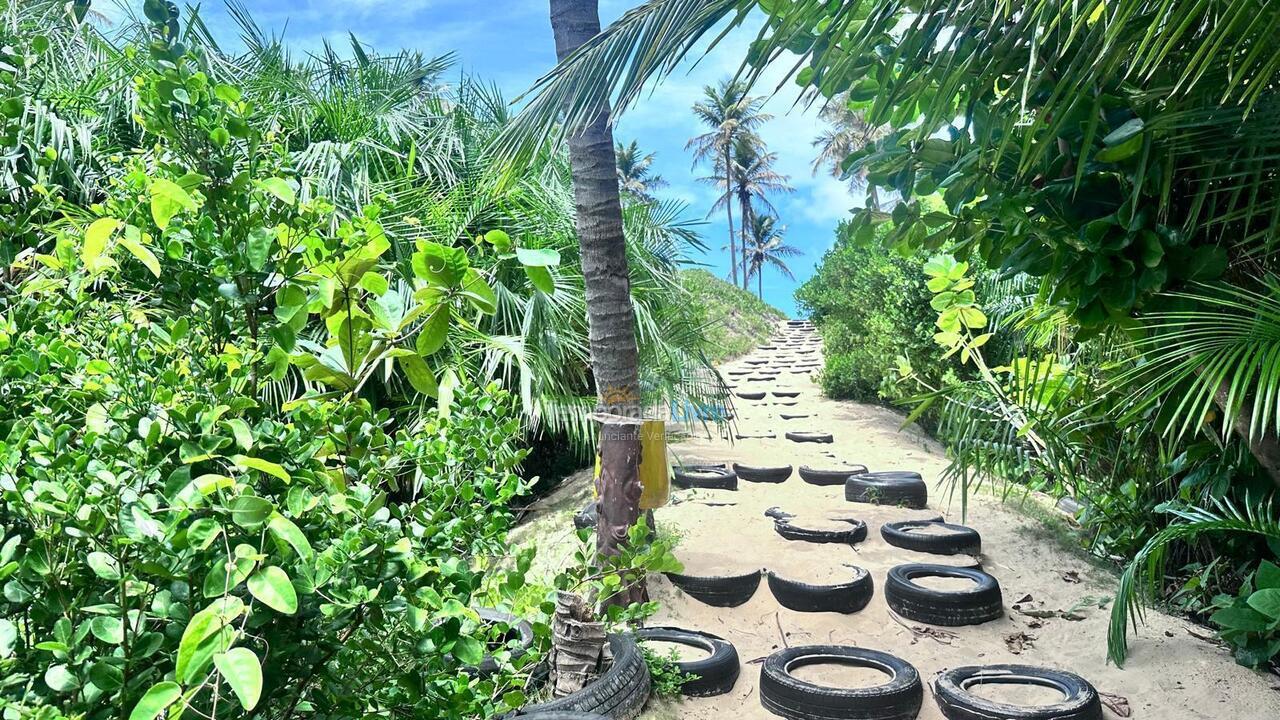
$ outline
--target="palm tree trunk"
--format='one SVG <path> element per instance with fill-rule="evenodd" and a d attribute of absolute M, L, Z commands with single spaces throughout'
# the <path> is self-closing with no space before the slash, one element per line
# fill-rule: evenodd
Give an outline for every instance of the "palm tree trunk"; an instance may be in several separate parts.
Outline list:
<path fill-rule="evenodd" d="M 757 275 L 757 279 L 758 295 L 759 299 L 763 301 L 762 284 L 762 278 L 763 264 L 756 271 Z"/>
<path fill-rule="evenodd" d="M 750 194 L 739 193 L 741 208 L 741 243 L 742 253 L 741 260 L 743 271 L 743 289 L 749 292 L 748 259 L 747 231 L 752 221 L 752 211 L 750 203 Z"/>
<path fill-rule="evenodd" d="M 735 240 L 732 207 L 731 183 L 732 179 L 730 160 L 730 144 L 726 143 L 725 148 L 724 168 L 726 193 L 727 198 L 726 207 L 730 245 L 730 255 L 731 277 L 733 285 L 737 288 L 738 276 L 737 253 Z"/>
<path fill-rule="evenodd" d="M 636 336 L 612 132 L 609 123 L 610 107 L 603 102 L 594 120 L 568 137 L 576 214 L 576 227 L 580 245 L 586 298 L 592 367 L 598 398 L 598 412 L 608 419 L 601 420 L 600 445 L 600 471 L 596 486 L 598 495 L 597 550 L 601 556 L 617 555 L 627 538 L 628 529 L 638 521 L 641 490 L 638 471 L 640 453 L 639 422 L 641 417 Z M 558 60 L 562 60 L 601 31 L 597 0 L 550 0 L 550 16 Z M 609 602 L 624 605 L 646 598 L 644 583 L 620 590 Z"/>

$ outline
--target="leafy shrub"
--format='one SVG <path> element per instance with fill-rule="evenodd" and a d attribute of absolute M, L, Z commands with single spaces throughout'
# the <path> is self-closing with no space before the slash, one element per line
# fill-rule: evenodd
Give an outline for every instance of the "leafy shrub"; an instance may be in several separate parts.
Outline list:
<path fill-rule="evenodd" d="M 689 674 L 681 672 L 678 666 L 679 661 L 676 651 L 672 650 L 666 655 L 660 655 L 641 644 L 641 651 L 649 672 L 651 680 L 651 692 L 655 697 L 667 699 L 680 697 L 683 684 L 694 677 Z"/>
<path fill-rule="evenodd" d="M 877 242 L 856 237 L 850 223 L 840 223 L 834 247 L 826 253 L 813 274 L 796 292 L 797 300 L 823 334 L 826 362 L 820 379 L 825 395 L 834 398 L 864 401 L 897 400 L 912 388 L 897 388 L 899 358 L 908 357 L 918 372 L 935 381 L 943 374 L 942 352 L 932 339 L 936 314 L 929 305 L 929 295 L 921 269 L 925 256 L 915 253 L 905 256 Z"/>
<path fill-rule="evenodd" d="M 1214 603 L 1220 608 L 1209 619 L 1220 628 L 1220 637 L 1232 646 L 1234 655 L 1239 663 L 1251 667 L 1259 667 L 1270 664 L 1280 653 L 1280 566 L 1268 561 L 1262 561 L 1251 581 L 1242 585 L 1236 596 L 1222 596 Z"/>

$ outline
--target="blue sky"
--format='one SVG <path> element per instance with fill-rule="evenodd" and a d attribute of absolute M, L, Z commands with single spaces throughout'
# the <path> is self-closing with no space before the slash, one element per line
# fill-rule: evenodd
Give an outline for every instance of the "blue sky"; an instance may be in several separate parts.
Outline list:
<path fill-rule="evenodd" d="M 384 53 L 403 48 L 431 54 L 457 53 L 458 69 L 495 82 L 512 99 L 555 63 L 547 0 L 241 0 L 261 26 L 279 34 L 300 51 L 315 51 L 327 37 L 339 48 L 347 47 L 347 32 Z M 787 313 L 794 313 L 793 291 L 832 244 L 835 226 L 863 198 L 850 195 L 845 184 L 822 173 L 814 178 L 809 167 L 815 152 L 809 143 L 823 129 L 815 110 L 792 109 L 797 92 L 789 83 L 768 101 L 765 110 L 776 117 L 760 131 L 769 148 L 779 154 L 779 169 L 790 176 L 795 194 L 773 198 L 788 241 L 805 253 L 789 262 L 798 282 L 788 281 L 775 271 L 767 270 L 764 277 L 764 298 Z M 651 94 L 619 119 L 614 135 L 621 141 L 637 140 L 645 149 L 657 153 L 655 169 L 671 184 L 658 194 L 688 203 L 688 216 L 701 220 L 715 200 L 715 191 L 696 180 L 709 172 L 704 168 L 692 169 L 684 145 L 687 139 L 703 131 L 689 109 L 701 97 L 701 88 L 735 72 L 755 31 L 746 28 L 736 32 L 696 63 L 690 62 L 653 88 Z M 700 228 L 709 251 L 700 260 L 719 276 L 728 277 L 724 212 L 717 212 Z M 220 0 L 205 3 L 200 11 L 221 41 L 233 44 L 238 34 Z M 602 21 L 607 24 L 641 0 L 600 0 Z M 764 76 L 754 92 L 769 95 L 781 80 L 779 73 Z M 124 0 L 140 8 L 141 0 Z"/>

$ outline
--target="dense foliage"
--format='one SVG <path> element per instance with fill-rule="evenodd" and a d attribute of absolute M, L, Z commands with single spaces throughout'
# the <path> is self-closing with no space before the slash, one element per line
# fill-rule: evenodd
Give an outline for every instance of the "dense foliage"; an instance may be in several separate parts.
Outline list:
<path fill-rule="evenodd" d="M 139 19 L 109 38 L 98 32 L 89 2 L 0 3 L 1 218 L 0 371 L 0 704 L 7 716 L 152 718 L 186 709 L 207 716 L 484 717 L 521 706 L 534 654 L 512 656 L 503 628 L 479 621 L 475 607 L 519 603 L 537 617 L 548 589 L 524 585 L 531 552 L 513 553 L 506 542 L 511 500 L 524 492 L 522 437 L 541 426 L 586 439 L 590 392 L 583 296 L 566 162 L 550 154 L 512 174 L 486 164 L 486 144 L 506 120 L 503 102 L 471 81 L 450 89 L 436 81 L 447 62 L 409 54 L 380 57 L 354 42 L 349 61 L 331 52 L 298 63 L 239 12 L 247 52 L 223 53 L 197 16 L 180 16 L 174 4 L 148 0 Z M 723 390 L 705 380 L 699 322 L 679 296 L 679 262 L 696 241 L 676 207 L 646 200 L 624 208 L 647 391 L 654 397 L 719 397 Z M 669 546 L 637 542 L 637 562 L 670 563 Z M 502 671 L 484 676 L 470 669 L 490 653 Z"/>
<path fill-rule="evenodd" d="M 905 256 L 876 242 L 859 242 L 846 221 L 837 228 L 836 242 L 816 267 L 814 275 L 796 290 L 796 298 L 804 312 L 819 326 L 825 345 L 825 364 L 820 380 L 825 396 L 866 402 L 899 401 L 918 392 L 917 386 L 902 384 L 899 370 L 907 358 L 928 383 L 939 383 L 946 369 L 941 350 L 933 340 L 935 312 L 931 307 L 921 268 L 924 257 L 916 252 Z"/>

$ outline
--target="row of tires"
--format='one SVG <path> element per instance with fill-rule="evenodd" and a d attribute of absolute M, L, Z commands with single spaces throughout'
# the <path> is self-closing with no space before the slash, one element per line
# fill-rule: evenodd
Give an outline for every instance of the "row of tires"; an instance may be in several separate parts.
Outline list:
<path fill-rule="evenodd" d="M 922 706 L 924 691 L 918 670 L 907 661 L 885 652 L 849 646 L 817 645 L 782 649 L 768 656 L 760 669 L 759 695 L 763 708 L 788 720 L 915 720 Z M 647 668 L 635 640 L 677 643 L 703 650 L 705 657 L 677 664 L 680 671 L 689 677 L 680 691 L 694 697 L 716 696 L 731 691 L 740 675 L 741 662 L 733 644 L 712 634 L 662 626 L 639 630 L 635 636 L 612 635 L 609 639 L 615 662 L 599 679 L 581 691 L 555 701 L 526 707 L 518 714 L 526 720 L 634 720 L 648 698 L 651 686 Z M 944 716 L 950 720 L 1101 720 L 1102 714 L 1098 693 L 1088 681 L 1074 673 L 1023 665 L 991 665 L 954 668 L 940 673 L 932 683 L 932 694 Z M 819 664 L 833 664 L 875 669 L 888 677 L 884 683 L 861 687 L 831 687 L 799 679 L 794 673 L 798 668 Z M 977 695 L 972 689 L 984 684 L 1027 684 L 1058 690 L 1063 699 L 1050 704 L 1029 706 L 1002 703 Z"/>
<path fill-rule="evenodd" d="M 1000 618 L 1004 615 L 1002 591 L 997 579 L 979 568 L 920 563 L 911 563 L 892 567 L 886 577 L 884 591 L 885 600 L 890 609 L 907 619 L 938 626 L 955 626 L 981 624 Z M 736 607 L 753 598 L 763 576 L 778 605 L 799 612 L 831 612 L 850 614 L 864 609 L 874 595 L 874 581 L 870 573 L 861 567 L 850 566 L 850 580 L 829 584 L 813 584 L 786 578 L 765 569 L 737 576 L 708 577 L 667 572 L 666 577 L 682 591 L 703 603 L 718 607 Z M 961 590 L 938 590 L 916 582 L 926 577 L 968 581 Z"/>
<path fill-rule="evenodd" d="M 824 469 L 801 466 L 798 471 L 801 479 L 810 484 L 822 486 L 844 485 L 846 501 L 900 506 L 918 509 L 927 506 L 928 496 L 927 486 L 919 473 L 910 471 L 884 471 L 870 472 L 864 465 L 853 465 L 844 468 Z M 760 483 L 781 483 L 789 479 L 793 471 L 792 465 L 766 466 L 755 466 L 733 463 L 732 468 L 722 464 L 705 464 L 687 465 L 674 470 L 674 484 L 678 487 L 729 490 L 737 490 L 739 479 Z M 814 433 L 790 433 L 786 436 L 801 435 L 807 437 Z"/>
<path fill-rule="evenodd" d="M 883 524 L 880 528 L 881 537 L 890 545 L 917 552 L 940 555 L 979 555 L 981 551 L 981 538 L 979 533 L 971 527 L 945 522 L 939 519 L 897 521 Z M 865 540 L 868 534 L 866 524 L 858 519 L 844 518 L 834 520 L 849 525 L 848 529 L 808 528 L 802 520 L 798 520 L 777 508 L 772 508 L 765 513 L 774 518 L 774 528 L 778 535 L 789 540 L 815 543 L 856 544 Z"/>

